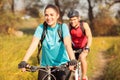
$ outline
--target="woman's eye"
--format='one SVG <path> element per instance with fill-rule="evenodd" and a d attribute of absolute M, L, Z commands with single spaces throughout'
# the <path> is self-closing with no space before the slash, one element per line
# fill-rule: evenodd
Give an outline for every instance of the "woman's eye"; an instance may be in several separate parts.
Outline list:
<path fill-rule="evenodd" d="M 50 14 L 50 16 L 53 16 L 53 14 Z"/>

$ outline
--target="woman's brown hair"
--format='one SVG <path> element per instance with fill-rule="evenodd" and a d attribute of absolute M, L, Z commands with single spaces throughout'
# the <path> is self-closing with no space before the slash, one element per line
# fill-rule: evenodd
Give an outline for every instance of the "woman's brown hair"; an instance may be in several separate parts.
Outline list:
<path fill-rule="evenodd" d="M 44 12 L 45 14 L 46 9 L 51 8 L 55 10 L 59 15 L 60 17 L 60 12 L 59 8 L 55 5 L 51 4 L 48 4 L 45 9 Z M 59 22 L 61 25 L 62 21 L 62 19 L 61 21 L 59 16 L 58 20 L 58 24 Z"/>

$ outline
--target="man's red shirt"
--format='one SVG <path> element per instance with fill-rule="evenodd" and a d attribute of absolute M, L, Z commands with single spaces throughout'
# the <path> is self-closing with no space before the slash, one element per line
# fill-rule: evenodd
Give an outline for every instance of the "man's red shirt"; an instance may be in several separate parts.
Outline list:
<path fill-rule="evenodd" d="M 74 27 L 71 28 L 70 32 L 72 40 L 72 41 L 74 48 L 84 48 L 86 46 L 87 42 L 87 37 L 86 36 L 82 31 L 79 25 L 77 28 L 72 28 Z"/>

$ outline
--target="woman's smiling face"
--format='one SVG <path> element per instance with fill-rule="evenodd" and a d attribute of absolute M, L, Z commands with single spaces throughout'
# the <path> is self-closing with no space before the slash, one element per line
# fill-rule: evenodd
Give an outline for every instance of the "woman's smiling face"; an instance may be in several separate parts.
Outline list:
<path fill-rule="evenodd" d="M 45 11 L 45 20 L 48 25 L 52 27 L 54 27 L 56 24 L 59 17 L 59 14 L 56 12 L 58 11 L 56 11 L 52 8 L 47 8 Z"/>

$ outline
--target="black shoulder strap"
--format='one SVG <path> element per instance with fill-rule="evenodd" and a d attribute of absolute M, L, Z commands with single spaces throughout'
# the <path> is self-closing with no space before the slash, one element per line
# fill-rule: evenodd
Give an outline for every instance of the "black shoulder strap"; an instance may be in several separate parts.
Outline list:
<path fill-rule="evenodd" d="M 44 22 L 43 27 L 43 31 L 41 37 L 40 43 L 42 44 L 43 40 L 44 40 L 47 33 L 47 24 L 48 23 Z"/>
<path fill-rule="evenodd" d="M 83 23 L 85 22 L 81 21 L 80 22 L 80 27 L 82 31 L 82 32 L 85 36 L 85 31 Z"/>
<path fill-rule="evenodd" d="M 37 56 L 38 64 L 40 63 L 39 55 L 42 47 L 42 44 L 44 40 L 47 33 L 47 23 L 44 22 L 43 25 L 44 25 L 43 30 L 41 37 L 41 40 L 39 41 L 38 48 L 38 52 Z M 59 38 L 60 38 L 59 42 L 62 41 L 63 41 L 63 35 L 62 28 L 62 24 L 59 24 L 58 30 L 57 30 Z"/>
<path fill-rule="evenodd" d="M 62 28 L 62 24 L 59 24 L 59 27 L 57 31 L 58 33 L 59 39 L 60 37 L 59 42 L 62 41 L 63 43 L 63 35 Z"/>
<path fill-rule="evenodd" d="M 40 62 L 39 56 L 42 46 L 43 40 L 44 40 L 47 33 L 47 23 L 45 21 L 43 24 L 43 30 L 40 41 L 39 40 L 38 47 L 38 53 L 37 53 L 38 65 L 40 63 L 39 60 Z"/>

